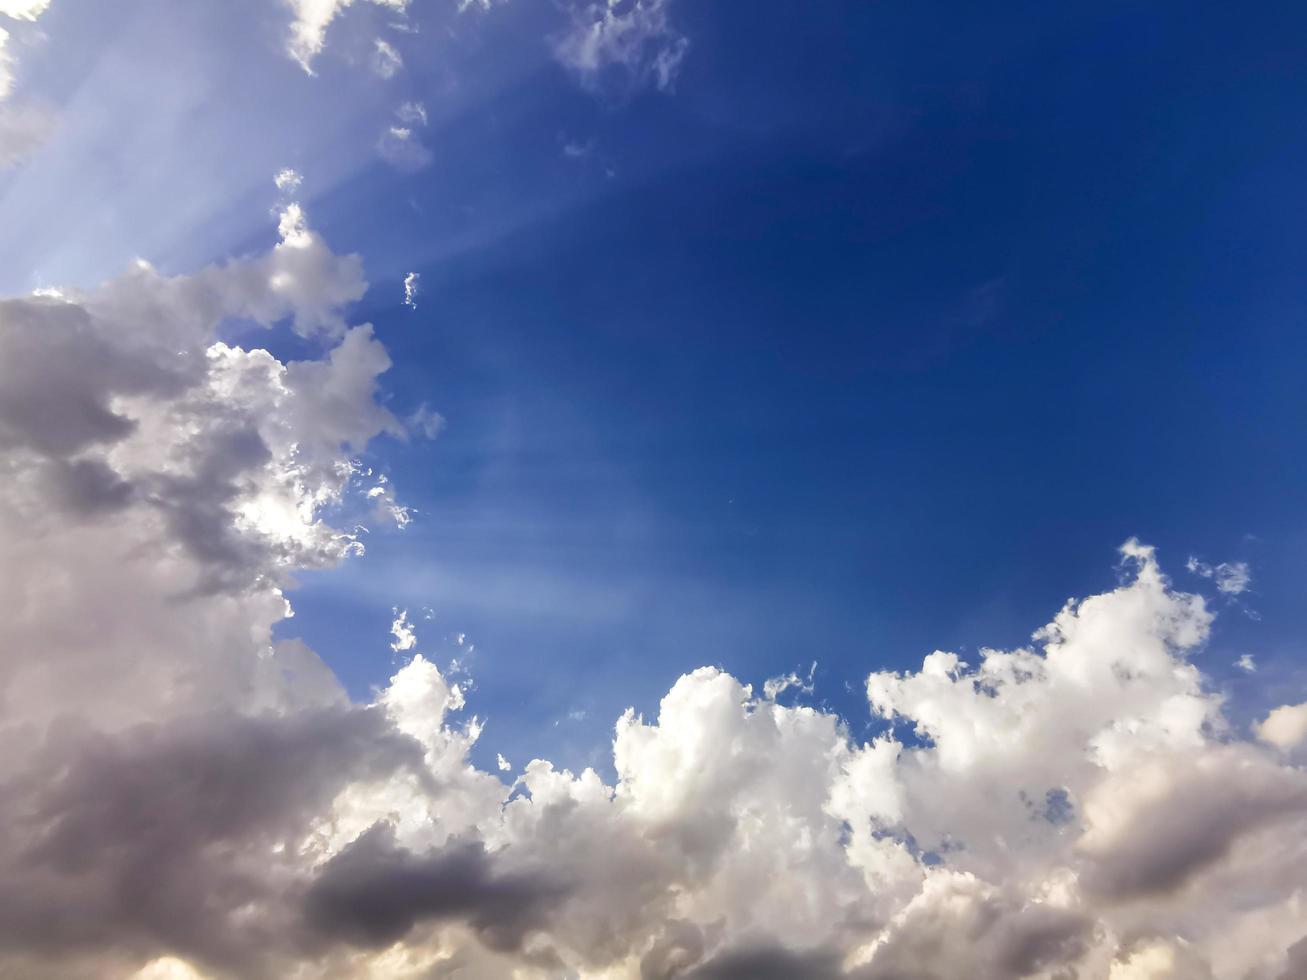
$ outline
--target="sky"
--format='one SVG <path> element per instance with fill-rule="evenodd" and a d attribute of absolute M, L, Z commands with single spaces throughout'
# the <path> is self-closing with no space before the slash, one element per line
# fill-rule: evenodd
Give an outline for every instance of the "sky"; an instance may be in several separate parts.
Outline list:
<path fill-rule="evenodd" d="M 1307 722 L 1304 318 L 1307 14 L 1296 5 L 748 3 L 701 0 L 0 0 L 0 567 L 1 817 L 20 830 L 0 850 L 0 972 L 27 977 L 856 978 L 1292 980 L 1307 973 Z"/>

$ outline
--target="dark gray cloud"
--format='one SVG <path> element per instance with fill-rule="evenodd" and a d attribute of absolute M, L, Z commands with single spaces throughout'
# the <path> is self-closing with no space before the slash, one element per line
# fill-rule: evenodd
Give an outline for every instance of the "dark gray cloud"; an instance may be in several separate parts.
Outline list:
<path fill-rule="evenodd" d="M 1286 770 L 1241 747 L 1231 746 L 1196 755 L 1187 754 L 1149 766 L 1129 785 L 1111 783 L 1100 793 L 1108 806 L 1127 815 L 1110 824 L 1094 828 L 1082 838 L 1081 851 L 1092 860 L 1083 875 L 1086 886 L 1094 893 L 1117 901 L 1165 894 L 1184 887 L 1196 876 L 1227 856 L 1240 839 L 1278 821 L 1302 815 L 1307 808 L 1307 780 L 1301 772 Z"/>
<path fill-rule="evenodd" d="M 546 876 L 497 871 L 494 860 L 479 841 L 456 841 L 428 854 L 415 854 L 397 845 L 392 826 L 379 822 L 328 862 L 304 897 L 305 921 L 320 935 L 364 946 L 384 947 L 400 939 L 421 921 L 459 919 L 469 923 L 492 949 L 517 949 L 526 933 L 544 921 L 547 910 L 566 895 L 567 889 L 560 881 Z"/>
<path fill-rule="evenodd" d="M 688 980 L 798 980 L 836 980 L 846 975 L 840 968 L 840 954 L 832 951 L 799 952 L 773 945 L 761 947 L 735 949 L 718 955 L 694 970 L 682 975 Z"/>
<path fill-rule="evenodd" d="M 1307 937 L 1292 945 L 1287 951 L 1287 962 L 1285 970 L 1277 980 L 1303 980 L 1307 975 Z"/>
<path fill-rule="evenodd" d="M 302 857 L 295 850 L 308 828 L 344 787 L 404 771 L 427 782 L 419 744 L 394 730 L 378 709 L 330 709 L 273 717 L 246 717 L 220 714 L 163 725 L 142 726 L 113 737 L 68 727 L 53 733 L 27 770 L 0 787 L 9 835 L 5 887 L 0 890 L 0 942 L 6 948 L 67 956 L 88 950 L 171 951 L 244 976 L 262 975 L 293 934 L 290 902 L 308 881 Z"/>
<path fill-rule="evenodd" d="M 68 457 L 88 447 L 120 441 L 135 430 L 135 422 L 110 407 L 113 396 L 177 390 L 184 383 L 186 358 L 175 358 L 175 363 L 163 364 L 137 344 L 106 336 L 92 317 L 79 305 L 51 299 L 19 299 L 0 301 L 0 447 L 29 449 L 47 457 Z"/>
<path fill-rule="evenodd" d="M 976 980 L 1014 980 L 1043 971 L 1076 964 L 1087 950 L 1095 932 L 1094 919 L 1082 913 L 1047 903 L 1025 902 L 1019 896 L 991 888 L 967 875 L 939 881 L 914 901 L 901 921 L 893 926 L 870 966 L 855 974 L 861 980 L 949 980 L 964 976 Z"/>

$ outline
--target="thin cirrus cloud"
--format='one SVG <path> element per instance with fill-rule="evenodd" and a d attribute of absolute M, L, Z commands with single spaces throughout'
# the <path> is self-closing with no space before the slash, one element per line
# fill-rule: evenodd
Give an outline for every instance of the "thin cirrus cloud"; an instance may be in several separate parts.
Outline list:
<path fill-rule="evenodd" d="M 569 8 L 570 26 L 553 40 L 553 51 L 558 61 L 575 74 L 582 84 L 591 89 L 601 88 L 606 78 L 614 71 L 624 75 L 626 83 L 640 87 L 648 83 L 661 90 L 672 90 L 690 45 L 689 39 L 676 28 L 671 15 L 671 0 L 635 0 L 625 3 L 607 2 L 578 3 Z"/>
<path fill-rule="evenodd" d="M 1215 614 L 1201 597 L 1175 589 L 1151 547 L 1127 541 L 1120 587 L 1067 605 L 1021 649 L 984 651 L 973 662 L 935 651 L 915 671 L 870 673 L 866 700 L 887 731 L 863 742 L 825 709 L 777 703 L 781 682 L 759 694 L 720 668 L 702 667 L 676 680 L 653 718 L 626 712 L 613 728 L 613 783 L 533 759 L 510 785 L 504 763 L 483 772 L 468 757 L 484 731 L 468 692 L 427 658 L 420 627 L 398 610 L 391 629 L 399 670 L 368 703 L 354 702 L 304 643 L 271 639 L 290 609 L 282 591 L 295 571 L 348 561 L 363 545 L 347 519 L 371 503 L 356 457 L 374 437 L 403 427 L 377 400 L 390 357 L 365 324 L 350 324 L 347 307 L 366 289 L 359 257 L 335 255 L 295 203 L 285 204 L 271 251 L 171 278 L 141 264 L 95 290 L 12 298 L 0 304 L 0 434 L 8 465 L 0 512 L 8 548 L 0 632 L 5 648 L 43 651 L 5 662 L 6 744 L 0 808 L 11 831 L 0 848 L 0 968 L 20 976 L 384 977 L 465 976 L 688 978 L 1112 977 L 1291 977 L 1303 932 L 1300 889 L 1307 872 L 1307 777 L 1293 762 L 1304 738 L 1301 706 L 1279 708 L 1248 738 L 1234 731 L 1192 656 L 1207 640 Z M 292 324 L 319 353 L 293 362 L 217 339 L 227 316 Z"/>

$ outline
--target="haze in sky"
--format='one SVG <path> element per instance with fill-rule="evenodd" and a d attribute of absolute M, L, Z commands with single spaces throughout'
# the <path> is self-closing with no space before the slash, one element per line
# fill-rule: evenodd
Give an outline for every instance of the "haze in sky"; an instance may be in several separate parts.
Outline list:
<path fill-rule="evenodd" d="M 675 0 L 0 0 L 0 976 L 36 980 L 1300 980 L 1307 977 L 1307 465 L 1307 276 L 1307 12 L 1297 4 L 964 4 Z"/>

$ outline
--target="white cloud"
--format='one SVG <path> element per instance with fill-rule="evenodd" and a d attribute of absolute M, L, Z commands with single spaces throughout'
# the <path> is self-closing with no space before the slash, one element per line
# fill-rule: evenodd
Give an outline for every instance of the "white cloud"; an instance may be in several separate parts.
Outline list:
<path fill-rule="evenodd" d="M 50 6 L 52 0 L 0 0 L 0 14 L 16 19 L 35 20 Z"/>
<path fill-rule="evenodd" d="M 285 0 L 294 14 L 287 46 L 288 52 L 308 73 L 312 74 L 312 62 L 324 49 L 327 29 L 333 20 L 347 8 L 353 5 L 354 0 Z M 408 0 L 367 0 L 372 3 L 402 13 L 407 9 Z"/>
<path fill-rule="evenodd" d="M 531 759 L 511 788 L 469 758 L 481 730 L 462 685 L 416 654 L 366 703 L 351 702 L 332 673 L 302 641 L 272 639 L 291 613 L 282 591 L 297 569 L 327 567 L 359 551 L 355 519 L 394 490 L 355 460 L 376 435 L 404 430 L 376 399 L 389 356 L 367 325 L 348 322 L 349 304 L 366 289 L 358 258 L 336 256 L 292 204 L 270 252 L 169 278 L 141 263 L 97 289 L 0 300 L 0 536 L 0 635 L 4 752 L 0 775 L 0 973 L 17 976 L 474 977 L 700 980 L 728 977 L 885 978 L 1152 977 L 1279 980 L 1302 963 L 1307 845 L 1307 774 L 1268 746 L 1238 737 L 1190 655 L 1206 643 L 1214 615 L 1201 597 L 1175 590 L 1150 547 L 1128 541 L 1120 587 L 1067 605 L 1021 649 L 930 653 L 916 671 L 870 673 L 867 703 L 887 727 L 865 743 L 829 710 L 776 702 L 789 676 L 761 692 L 716 667 L 680 677 L 648 718 L 628 710 L 613 728 L 612 781 Z M 230 317 L 294 324 L 315 354 L 293 362 L 219 338 Z M 1307 705 L 1275 710 L 1256 731 L 1274 749 L 1295 749 L 1307 734 Z M 396 610 L 390 634 L 397 654 L 418 648 L 408 612 Z"/>
<path fill-rule="evenodd" d="M 1244 562 L 1220 563 L 1214 566 L 1205 563 L 1191 555 L 1185 566 L 1190 572 L 1213 581 L 1221 593 L 1232 596 L 1241 594 L 1249 588 L 1252 579 L 1250 567 Z"/>
<path fill-rule="evenodd" d="M 395 653 L 406 652 L 414 649 L 417 641 L 415 632 L 407 617 L 407 610 L 396 610 L 394 619 L 391 625 L 390 631 L 393 638 L 391 648 Z"/>
<path fill-rule="evenodd" d="M 404 304 L 413 309 L 417 309 L 416 298 L 420 291 L 420 275 L 415 272 L 410 272 L 405 275 L 403 282 L 404 294 Z"/>
<path fill-rule="evenodd" d="M 302 184 L 303 178 L 297 171 L 291 168 L 284 168 L 275 175 L 274 182 L 278 190 L 291 194 L 297 193 Z"/>
<path fill-rule="evenodd" d="M 1265 742 L 1287 752 L 1307 742 L 1307 702 L 1301 704 L 1280 706 L 1269 713 L 1267 717 L 1257 726 L 1257 735 Z"/>
<path fill-rule="evenodd" d="M 572 71 L 587 88 L 598 89 L 607 71 L 615 69 L 624 75 L 628 83 L 640 86 L 651 84 L 664 91 L 672 89 L 690 41 L 673 26 L 669 11 L 672 0 L 597 0 L 575 4 L 570 8 L 571 26 L 554 40 L 554 53 L 559 62 Z"/>
<path fill-rule="evenodd" d="M 502 772 L 511 772 L 513 767 L 502 754 L 497 754 L 497 768 Z"/>
<path fill-rule="evenodd" d="M 0 101 L 8 96 L 12 88 L 13 81 L 12 68 L 13 59 L 7 48 L 10 35 L 4 28 L 0 26 Z"/>
<path fill-rule="evenodd" d="M 382 78 L 388 79 L 394 76 L 403 66 L 403 59 L 395 47 L 382 39 L 374 39 L 374 48 L 372 60 L 373 71 Z"/>
<path fill-rule="evenodd" d="M 1236 660 L 1234 665 L 1239 669 L 1247 673 L 1255 673 L 1257 669 L 1254 657 L 1250 654 L 1245 653 Z"/>
<path fill-rule="evenodd" d="M 813 678 L 818 664 L 814 661 L 809 668 L 806 677 L 802 677 L 795 671 L 769 679 L 764 682 L 764 699 L 773 701 L 787 690 L 794 689 L 809 695 L 813 694 L 814 690 Z"/>

